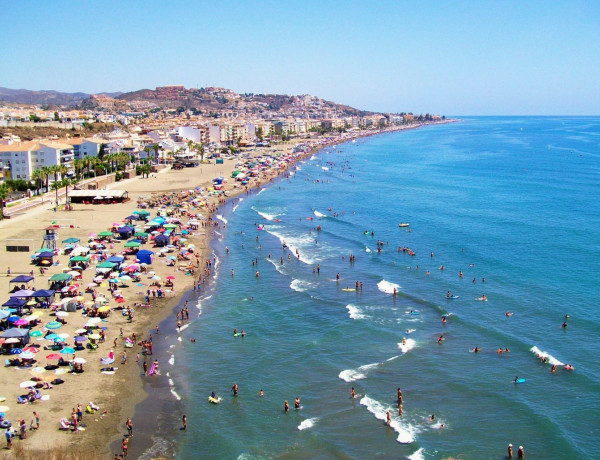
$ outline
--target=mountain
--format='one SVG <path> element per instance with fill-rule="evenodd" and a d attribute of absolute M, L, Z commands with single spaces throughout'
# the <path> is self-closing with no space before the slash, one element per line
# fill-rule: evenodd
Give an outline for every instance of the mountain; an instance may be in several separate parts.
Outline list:
<path fill-rule="evenodd" d="M 31 105 L 66 106 L 75 106 L 91 96 L 89 94 L 81 92 L 71 93 L 67 93 L 50 90 L 45 90 L 35 91 L 23 89 L 12 89 L 0 87 L 0 101 L 12 103 Z M 122 93 L 118 92 L 116 93 L 102 93 L 115 98 Z"/>

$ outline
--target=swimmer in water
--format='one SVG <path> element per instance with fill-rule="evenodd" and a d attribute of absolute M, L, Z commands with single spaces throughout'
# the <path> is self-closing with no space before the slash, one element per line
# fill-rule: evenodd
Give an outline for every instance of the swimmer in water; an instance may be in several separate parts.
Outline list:
<path fill-rule="evenodd" d="M 406 343 L 406 338 L 403 337 L 402 342 L 403 345 L 407 344 Z"/>
<path fill-rule="evenodd" d="M 287 412 L 289 411 L 289 404 L 287 400 L 284 403 L 284 411 Z"/>
<path fill-rule="evenodd" d="M 429 421 L 431 422 L 435 421 L 435 414 L 433 414 L 429 417 Z"/>
<path fill-rule="evenodd" d="M 443 324 L 447 323 L 447 318 L 444 314 L 444 316 L 442 316 L 442 323 L 445 323 Z"/>
<path fill-rule="evenodd" d="M 354 387 L 352 387 L 351 390 L 351 397 L 352 399 L 356 398 L 356 393 Z"/>
<path fill-rule="evenodd" d="M 515 384 L 518 380 L 518 376 L 514 376 L 516 377 L 513 379 L 513 381 Z"/>
<path fill-rule="evenodd" d="M 392 418 L 391 417 L 391 410 L 388 410 L 386 416 L 386 425 L 389 426 L 391 425 Z"/>
<path fill-rule="evenodd" d="M 504 314 L 508 317 L 514 316 L 513 315 L 513 313 L 511 312 L 507 312 Z"/>
<path fill-rule="evenodd" d="M 235 384 L 232 387 L 232 391 L 235 397 L 238 393 L 238 389 L 239 390 L 237 383 L 233 383 Z"/>
<path fill-rule="evenodd" d="M 262 396 L 260 397 L 264 396 L 264 391 L 261 389 L 259 392 L 259 396 Z"/>
<path fill-rule="evenodd" d="M 440 335 L 437 341 L 438 344 L 441 344 L 442 343 L 444 339 L 444 335 L 442 335 L 444 334 Z"/>
<path fill-rule="evenodd" d="M 568 325 L 566 321 L 564 322 L 563 323 L 561 327 L 563 328 L 567 328 Z"/>
<path fill-rule="evenodd" d="M 473 349 L 474 354 L 475 353 L 478 353 L 480 350 L 477 346 Z"/>
<path fill-rule="evenodd" d="M 300 398 L 298 397 L 296 397 L 295 402 L 295 409 L 300 409 L 301 405 L 300 404 Z"/>
<path fill-rule="evenodd" d="M 449 298 L 452 296 L 451 292 L 449 291 L 447 291 L 446 297 Z"/>
<path fill-rule="evenodd" d="M 556 373 L 557 367 L 556 369 L 556 365 L 553 364 L 551 368 L 551 373 Z"/>

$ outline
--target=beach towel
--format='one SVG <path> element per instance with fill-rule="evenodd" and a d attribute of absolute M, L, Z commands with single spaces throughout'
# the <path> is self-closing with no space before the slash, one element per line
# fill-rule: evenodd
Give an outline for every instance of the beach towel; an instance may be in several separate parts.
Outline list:
<path fill-rule="evenodd" d="M 150 375 L 151 376 L 159 373 L 158 369 L 158 365 L 157 367 L 156 364 L 153 363 L 148 373 L 148 375 Z"/>

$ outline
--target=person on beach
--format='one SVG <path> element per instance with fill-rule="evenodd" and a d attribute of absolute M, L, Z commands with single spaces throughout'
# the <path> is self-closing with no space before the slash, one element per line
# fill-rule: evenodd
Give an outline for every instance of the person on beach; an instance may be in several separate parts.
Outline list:
<path fill-rule="evenodd" d="M 126 422 L 126 426 L 128 433 L 129 438 L 131 438 L 133 435 L 133 423 L 131 419 L 131 418 L 128 417 Z"/>
<path fill-rule="evenodd" d="M 35 430 L 39 429 L 40 425 L 40 419 L 39 414 L 35 411 L 33 411 L 33 418 L 32 418 L 30 426 L 30 430 Z"/>
<path fill-rule="evenodd" d="M 401 389 L 398 386 L 397 391 L 397 399 L 398 405 L 402 405 L 403 399 L 403 397 Z"/>
<path fill-rule="evenodd" d="M 123 457 L 127 457 L 128 453 L 128 438 L 124 438 L 122 441 L 122 453 Z"/>

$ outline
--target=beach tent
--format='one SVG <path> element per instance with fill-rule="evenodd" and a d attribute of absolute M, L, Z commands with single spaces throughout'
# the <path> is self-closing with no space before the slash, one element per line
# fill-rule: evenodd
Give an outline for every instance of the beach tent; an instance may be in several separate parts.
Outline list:
<path fill-rule="evenodd" d="M 80 242 L 80 239 L 72 237 L 70 238 L 68 238 L 62 241 L 63 244 L 75 244 Z"/>
<path fill-rule="evenodd" d="M 108 262 L 119 264 L 123 262 L 124 261 L 124 257 L 122 256 L 116 255 L 107 259 Z"/>
<path fill-rule="evenodd" d="M 154 241 L 156 246 L 158 247 L 162 247 L 167 245 L 170 244 L 170 240 L 168 235 L 164 234 L 160 234 L 162 235 L 157 235 Z"/>
<path fill-rule="evenodd" d="M 55 295 L 55 291 L 53 290 L 35 290 L 31 296 L 31 297 L 36 298 L 50 298 Z"/>
<path fill-rule="evenodd" d="M 57 273 L 52 276 L 49 280 L 51 282 L 66 282 L 71 281 L 72 277 L 73 276 L 67 273 Z"/>
<path fill-rule="evenodd" d="M 28 344 L 30 338 L 28 329 L 16 328 L 9 328 L 0 335 L 0 337 L 5 339 L 12 338 L 18 338 L 22 345 Z"/>
<path fill-rule="evenodd" d="M 112 262 L 106 261 L 97 265 L 96 268 L 107 268 L 111 269 L 117 266 L 119 264 Z"/>
<path fill-rule="evenodd" d="M 6 307 L 10 307 L 19 309 L 24 307 L 28 301 L 26 298 L 20 298 L 12 297 L 1 306 Z"/>
<path fill-rule="evenodd" d="M 34 291 L 32 290 L 24 289 L 17 291 L 9 296 L 12 298 L 30 298 Z"/>
<path fill-rule="evenodd" d="M 117 230 L 121 238 L 128 238 L 134 234 L 135 230 L 133 227 L 127 226 L 123 226 L 117 229 Z"/>
<path fill-rule="evenodd" d="M 16 283 L 21 284 L 25 283 L 25 284 L 30 282 L 30 281 L 34 280 L 34 277 L 32 276 L 24 275 L 20 275 L 10 280 L 9 283 Z"/>
<path fill-rule="evenodd" d="M 113 232 L 108 231 L 105 231 L 98 233 L 98 237 L 103 237 L 101 238 L 107 237 L 111 237 L 113 236 Z"/>
<path fill-rule="evenodd" d="M 126 248 L 136 248 L 140 246 L 142 244 L 138 241 L 132 240 L 133 241 L 129 241 L 123 246 Z"/>
<path fill-rule="evenodd" d="M 155 253 L 154 252 L 149 250 L 141 250 L 137 252 L 136 256 L 140 262 L 141 263 L 151 264 L 152 262 L 151 256 Z"/>

